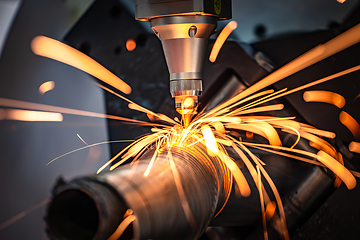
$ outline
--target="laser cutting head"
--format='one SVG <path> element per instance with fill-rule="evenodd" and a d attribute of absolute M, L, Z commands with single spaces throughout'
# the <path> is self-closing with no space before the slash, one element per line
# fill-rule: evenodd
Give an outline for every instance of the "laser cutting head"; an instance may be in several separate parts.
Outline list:
<path fill-rule="evenodd" d="M 170 91 L 173 98 L 175 98 L 175 107 L 178 112 L 183 115 L 192 115 L 196 113 L 198 102 L 198 98 L 202 92 L 202 70 L 208 41 L 209 37 L 213 34 L 217 26 L 217 19 L 227 19 L 231 18 L 231 0 L 215 1 L 198 0 L 186 1 L 138 0 L 136 2 L 136 19 L 141 20 L 150 21 L 152 29 L 157 36 L 161 40 L 170 75 Z"/>

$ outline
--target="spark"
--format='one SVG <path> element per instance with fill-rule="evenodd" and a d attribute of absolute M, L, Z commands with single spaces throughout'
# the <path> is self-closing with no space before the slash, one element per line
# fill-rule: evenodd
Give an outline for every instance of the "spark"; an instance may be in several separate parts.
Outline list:
<path fill-rule="evenodd" d="M 232 104 L 237 103 L 242 99 L 283 79 L 320 61 L 351 46 L 359 42 L 360 40 L 360 23 L 352 28 L 343 33 L 329 41 L 316 47 L 312 49 L 280 68 L 263 79 L 250 87 L 246 89 L 234 97 L 222 104 L 209 111 L 208 114 L 214 113 L 227 106 L 231 106 Z"/>
<path fill-rule="evenodd" d="M 339 119 L 342 124 L 348 128 L 356 139 L 358 139 L 360 136 L 360 127 L 358 123 L 351 115 L 344 111 L 342 111 L 339 116 Z"/>
<path fill-rule="evenodd" d="M 171 154 L 172 147 L 178 147 L 194 155 L 198 161 L 202 161 L 209 169 L 215 166 L 207 166 L 207 157 L 215 158 L 224 169 L 222 178 L 230 184 L 234 180 L 242 197 L 247 197 L 252 193 L 249 184 L 237 162 L 227 154 L 226 148 L 232 148 L 247 168 L 259 191 L 264 229 L 264 238 L 267 239 L 266 218 L 278 219 L 277 223 L 282 235 L 283 239 L 289 239 L 284 208 L 280 195 L 273 181 L 264 168 L 265 163 L 249 149 L 253 148 L 328 168 L 338 177 L 337 185 L 343 181 L 349 190 L 356 186 L 356 179 L 353 175 L 360 176 L 357 172 L 348 170 L 344 165 L 341 154 L 330 144 L 321 137 L 334 138 L 335 134 L 328 131 L 317 129 L 309 125 L 296 122 L 293 117 L 253 116 L 257 114 L 272 111 L 280 111 L 285 107 L 281 104 L 270 104 L 270 101 L 359 70 L 360 65 L 292 89 L 271 90 L 259 91 L 346 48 L 351 46 L 360 41 L 360 24 L 335 38 L 308 51 L 229 100 L 210 110 L 198 113 L 192 120 L 185 124 L 159 113 L 154 112 L 139 105 L 112 90 L 98 84 L 103 89 L 127 101 L 130 109 L 145 113 L 151 121 L 158 120 L 165 122 L 168 126 L 102 114 L 0 98 L 0 105 L 7 107 L 21 108 L 70 114 L 115 119 L 153 127 L 150 133 L 134 141 L 104 164 L 97 173 L 102 171 L 116 160 L 121 159 L 111 166 L 109 170 L 113 170 L 133 157 L 133 165 L 147 149 L 153 149 L 153 155 L 143 176 L 148 175 L 160 152 L 167 151 L 169 164 L 171 168 L 184 212 L 190 225 L 195 225 L 176 166 Z M 38 37 L 33 40 L 32 46 L 35 53 L 69 64 L 87 72 L 125 93 L 130 93 L 131 88 L 115 76 L 103 71 L 102 66 L 92 60 L 85 55 L 55 40 L 44 37 Z M 338 94 L 329 92 L 323 93 L 308 91 L 304 96 L 305 101 L 317 101 L 330 103 L 340 108 L 345 105 L 345 99 Z M 232 21 L 223 29 L 215 43 L 210 56 L 210 61 L 215 61 L 219 51 L 226 39 L 237 26 L 236 22 Z M 356 136 L 360 135 L 359 124 L 348 114 L 343 111 L 340 115 L 340 121 Z M 137 218 L 129 213 L 113 235 L 113 238 L 119 237 L 129 224 Z M 296 148 L 300 138 L 309 140 L 312 147 L 318 150 L 317 154 Z M 279 131 L 296 136 L 297 140 L 290 146 L 284 146 Z M 267 143 L 255 143 L 241 140 L 243 134 L 265 138 Z M 195 103 L 185 99 L 183 103 L 184 108 L 191 107 Z M 95 145 L 93 144 L 70 152 L 52 160 L 49 164 L 59 158 L 71 153 Z M 203 146 L 209 156 L 202 152 L 194 148 L 199 145 Z M 90 66 L 96 66 L 101 72 L 95 73 L 89 70 Z M 270 187 L 270 191 L 264 188 L 262 176 Z M 352 143 L 350 150 L 357 151 L 357 143 Z M 227 189 L 227 200 L 230 195 L 231 189 Z M 115 79 L 120 85 L 114 84 Z M 0 118 L 4 114 L 0 112 Z M 274 203 L 270 197 L 275 199 Z"/>
<path fill-rule="evenodd" d="M 130 52 L 135 50 L 136 46 L 136 42 L 132 39 L 128 39 L 126 42 L 126 49 Z"/>
<path fill-rule="evenodd" d="M 230 21 L 224 28 L 220 33 L 213 46 L 209 59 L 211 62 L 215 62 L 219 52 L 229 35 L 237 28 L 237 22 L 235 21 Z"/>
<path fill-rule="evenodd" d="M 77 136 L 84 144 L 88 146 L 88 145 L 78 133 Z"/>
<path fill-rule="evenodd" d="M 358 142 L 356 142 L 352 141 L 349 145 L 349 150 L 352 152 L 360 153 L 360 143 Z"/>
<path fill-rule="evenodd" d="M 303 99 L 307 102 L 319 102 L 328 103 L 333 105 L 339 108 L 343 108 L 346 102 L 344 97 L 336 93 L 327 91 L 305 91 L 303 95 Z"/>
<path fill-rule="evenodd" d="M 55 85 L 55 82 L 53 81 L 47 81 L 40 85 L 39 89 L 39 93 L 42 94 L 43 94 L 49 91 L 54 89 Z"/>
<path fill-rule="evenodd" d="M 118 120 L 126 122 L 134 123 L 142 125 L 151 125 L 147 122 L 136 120 L 122 117 L 93 112 L 73 109 L 42 104 L 23 101 L 4 98 L 0 98 L 0 106 L 14 108 L 19 108 L 36 110 L 41 111 L 54 112 L 73 115 L 84 116 L 109 119 Z"/>
<path fill-rule="evenodd" d="M 266 217 L 268 220 L 272 218 L 274 216 L 276 208 L 276 203 L 272 201 L 273 202 L 269 202 L 266 207 Z"/>
<path fill-rule="evenodd" d="M 31 48 L 33 52 L 37 55 L 53 59 L 57 61 L 61 62 L 79 69 L 93 76 L 117 89 L 126 94 L 131 94 L 131 87 L 115 75 L 105 68 L 100 64 L 88 56 L 77 50 L 65 44 L 53 39 L 43 36 L 37 36 L 32 40 L 31 44 Z"/>
<path fill-rule="evenodd" d="M 118 140 L 114 141 L 111 141 L 101 142 L 85 146 L 71 151 L 61 155 L 53 159 L 49 162 L 48 162 L 46 166 L 47 166 L 57 160 L 63 157 L 76 152 L 87 148 L 92 148 L 90 147 L 106 144 L 118 143 L 125 142 L 131 142 L 134 140 Z"/>
<path fill-rule="evenodd" d="M 47 199 L 35 205 L 20 213 L 11 218 L 4 222 L 0 224 L 0 231 L 1 231 L 19 220 L 38 209 L 47 204 L 50 202 L 50 199 Z"/>
<path fill-rule="evenodd" d="M 260 169 L 258 165 L 255 167 L 257 168 L 258 182 L 258 189 L 260 198 L 260 202 L 262 214 L 262 218 L 264 231 L 264 240 L 268 240 L 268 235 L 266 223 L 266 215 L 265 211 L 264 200 L 262 188 L 261 177 Z"/>
<path fill-rule="evenodd" d="M 109 240 L 115 240 L 119 239 L 126 229 L 132 222 L 136 220 L 136 216 L 135 216 L 131 214 L 126 217 L 125 218 L 120 224 L 113 234 L 107 239 Z"/>
<path fill-rule="evenodd" d="M 10 120 L 25 121 L 29 121 L 36 122 L 34 121 L 47 122 L 62 122 L 63 120 L 63 116 L 61 113 L 57 113 L 40 111 L 23 110 L 15 109 L 0 109 L 0 120 Z"/>

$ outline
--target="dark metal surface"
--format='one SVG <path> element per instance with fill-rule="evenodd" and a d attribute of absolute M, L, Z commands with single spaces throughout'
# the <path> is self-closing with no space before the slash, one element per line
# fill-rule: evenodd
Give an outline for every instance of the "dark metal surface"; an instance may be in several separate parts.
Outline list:
<path fill-rule="evenodd" d="M 192 14 L 190 13 L 199 14 L 210 15 L 215 16 L 221 19 L 230 19 L 232 15 L 232 0 L 190 0 L 186 1 L 182 0 L 166 0 L 168 1 L 160 0 L 135 0 L 135 15 L 136 19 L 143 20 L 148 20 L 155 17 L 168 16 L 173 15 Z"/>

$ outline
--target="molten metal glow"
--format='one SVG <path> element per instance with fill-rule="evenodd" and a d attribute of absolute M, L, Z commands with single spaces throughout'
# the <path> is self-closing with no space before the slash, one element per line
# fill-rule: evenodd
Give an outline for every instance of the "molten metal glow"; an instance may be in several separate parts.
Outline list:
<path fill-rule="evenodd" d="M 237 22 L 235 21 L 230 21 L 224 28 L 220 33 L 213 46 L 209 59 L 211 62 L 215 62 L 219 52 L 229 35 L 237 28 Z"/>
<path fill-rule="evenodd" d="M 54 89 L 55 85 L 55 82 L 53 81 L 48 81 L 40 85 L 39 89 L 39 93 L 42 94 L 43 94 L 49 91 Z"/>
<path fill-rule="evenodd" d="M 55 122 L 59 122 L 63 121 L 63 117 L 61 113 L 46 112 L 40 111 L 21 110 L 15 109 L 6 109 L 5 112 L 5 116 L 3 119 L 11 120 L 24 121 L 36 121 Z"/>
<path fill-rule="evenodd" d="M 344 106 L 346 102 L 344 97 L 336 93 L 327 91 L 305 91 L 303 95 L 303 99 L 307 102 L 319 102 L 328 103 L 336 106 L 339 108 L 345 107 Z"/>
<path fill-rule="evenodd" d="M 71 47 L 56 40 L 47 37 L 41 36 L 37 36 L 32 40 L 31 47 L 33 52 L 37 55 L 43 56 L 49 58 L 59 61 L 79 69 L 91 75 L 121 91 L 127 94 L 131 94 L 131 87 L 115 75 L 101 65 L 97 62 L 81 52 Z"/>
<path fill-rule="evenodd" d="M 194 102 L 193 98 L 189 97 L 187 97 L 183 102 L 183 103 L 182 107 L 185 108 L 189 108 L 193 106 L 194 106 Z"/>
<path fill-rule="evenodd" d="M 358 139 L 360 136 L 360 127 L 357 121 L 349 114 L 343 111 L 342 111 L 339 116 L 340 122 L 349 129 L 356 139 Z"/>
<path fill-rule="evenodd" d="M 201 128 L 201 132 L 202 131 L 204 137 L 206 146 L 208 150 L 208 154 L 211 156 L 216 156 L 219 152 L 216 140 L 212 131 L 210 127 L 206 125 Z"/>

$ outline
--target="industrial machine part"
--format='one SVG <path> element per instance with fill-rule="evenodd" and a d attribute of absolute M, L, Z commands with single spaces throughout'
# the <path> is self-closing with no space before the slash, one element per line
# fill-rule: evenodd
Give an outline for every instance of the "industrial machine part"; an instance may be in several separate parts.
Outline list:
<path fill-rule="evenodd" d="M 197 143 L 190 151 L 175 147 L 171 149 L 171 161 L 165 148 L 158 156 L 148 176 L 143 176 L 153 155 L 153 151 L 143 155 L 136 164 L 124 166 L 111 172 L 102 173 L 98 175 L 76 179 L 68 183 L 60 182 L 54 189 L 52 202 L 48 207 L 46 220 L 48 232 L 51 239 L 84 240 L 92 239 L 97 240 L 108 239 L 115 231 L 122 221 L 126 211 L 130 208 L 136 218 L 127 232 L 119 239 L 135 239 L 139 240 L 154 239 L 159 240 L 172 239 L 177 240 L 198 239 L 214 216 L 224 205 L 230 193 L 232 183 L 229 170 L 215 157 L 210 157 L 207 153 L 206 146 Z"/>
<path fill-rule="evenodd" d="M 166 1 L 158 0 L 154 1 L 144 0 L 136 0 L 135 5 L 136 19 L 151 22 L 151 28 L 161 41 L 170 74 L 170 89 L 171 95 L 175 100 L 175 107 L 178 112 L 184 116 L 185 125 L 189 120 L 190 116 L 196 113 L 198 102 L 198 98 L 202 93 L 203 89 L 202 84 L 202 72 L 208 40 L 215 30 L 217 26 L 217 19 L 227 19 L 231 18 L 231 0 L 227 1 L 213 1 L 197 0 L 184 2 L 180 0 L 170 1 Z"/>
<path fill-rule="evenodd" d="M 117 1 L 109 0 L 95 1 L 88 12 L 66 37 L 66 41 L 73 46 L 82 50 L 109 68 L 119 76 L 128 81 L 137 90 L 132 93 L 131 98 L 142 105 L 149 107 L 154 111 L 161 112 L 173 117 L 173 104 L 165 95 L 168 78 L 165 73 L 166 67 L 161 51 L 160 43 L 153 34 L 149 35 L 137 25 L 133 18 Z M 291 231 L 295 231 L 332 192 L 332 177 L 321 169 L 296 162 L 283 157 L 266 155 L 257 152 L 266 163 L 267 169 L 283 197 L 285 210 L 288 214 L 287 220 Z M 254 83 L 268 73 L 251 58 L 238 43 L 228 41 L 223 47 L 215 64 L 205 60 L 203 79 L 204 94 L 200 102 L 202 106 L 212 102 L 218 97 L 217 92 L 222 92 L 228 83 L 232 86 L 237 81 L 242 84 L 241 89 Z M 277 68 L 309 49 L 332 38 L 352 25 L 360 21 L 355 13 L 349 26 L 349 22 L 335 29 L 305 33 L 291 34 L 265 40 L 245 47 L 255 52 L 262 52 L 274 62 L 273 66 Z M 337 133 L 336 141 L 346 145 L 353 138 L 338 121 L 338 110 L 329 106 L 313 104 L 305 104 L 300 92 L 281 99 L 288 107 L 293 106 L 294 110 L 290 115 L 303 122 L 309 122 L 318 127 L 324 127 Z M 211 225 L 219 226 L 229 233 L 228 227 L 246 229 L 247 235 L 256 225 L 256 221 L 259 217 L 259 207 L 256 201 L 259 197 L 253 192 L 249 198 L 230 198 L 225 208 L 216 218 L 212 220 Z M 332 73 L 358 64 L 359 59 L 355 56 L 360 52 L 360 45 L 358 44 L 349 49 L 337 54 L 289 78 L 272 86 L 276 89 L 287 87 L 291 88 L 328 75 Z M 356 95 L 353 86 L 359 87 L 358 77 L 359 72 L 322 85 L 320 88 L 339 91 L 347 100 L 355 99 Z M 106 94 L 108 114 L 119 114 L 135 118 L 142 118 L 130 111 L 118 100 Z M 111 140 L 133 137 L 134 129 L 122 128 L 109 121 L 109 132 Z M 135 39 L 137 44 L 136 50 L 132 52 L 122 51 L 121 45 L 131 38 Z M 346 105 L 346 110 L 359 120 L 357 104 Z M 250 235 L 255 239 L 262 239 L 262 230 L 260 226 L 258 236 Z M 207 56 L 213 44 L 211 40 L 206 51 Z M 112 153 L 114 155 L 120 150 L 113 146 Z M 134 133 L 141 136 L 147 129 Z M 258 211 L 245 212 L 253 207 Z M 86 51 L 87 44 L 91 46 L 90 51 Z M 255 203 L 251 206 L 246 204 L 251 201 Z M 238 233 L 232 239 L 240 238 Z M 118 34 L 120 27 L 123 31 Z M 325 116 L 326 121 L 321 120 Z M 318 194 L 312 194 L 314 190 Z"/>

